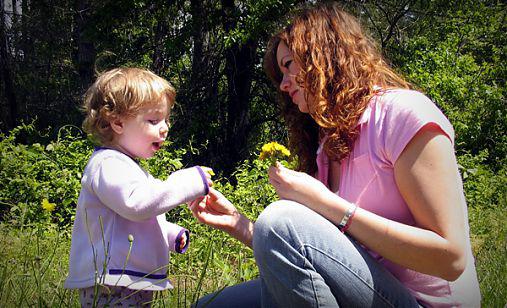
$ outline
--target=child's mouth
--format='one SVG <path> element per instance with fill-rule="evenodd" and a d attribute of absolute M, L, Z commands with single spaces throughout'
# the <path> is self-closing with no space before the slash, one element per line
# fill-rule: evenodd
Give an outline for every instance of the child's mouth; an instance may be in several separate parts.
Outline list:
<path fill-rule="evenodd" d="M 161 147 L 162 143 L 160 142 L 153 142 L 152 145 L 155 151 L 158 151 Z"/>

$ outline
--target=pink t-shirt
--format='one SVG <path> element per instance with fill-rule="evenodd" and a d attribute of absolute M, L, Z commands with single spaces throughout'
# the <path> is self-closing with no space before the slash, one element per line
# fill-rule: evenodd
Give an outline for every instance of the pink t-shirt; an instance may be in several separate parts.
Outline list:
<path fill-rule="evenodd" d="M 340 171 L 341 176 L 339 189 L 336 193 L 347 201 L 355 203 L 360 207 L 383 217 L 409 225 L 415 225 L 414 219 L 395 182 L 394 175 L 394 164 L 408 143 L 422 127 L 428 124 L 437 124 L 453 143 L 454 141 L 454 132 L 450 123 L 434 103 L 421 93 L 410 90 L 387 90 L 372 98 L 369 105 L 359 121 L 360 133 L 349 156 L 341 162 Z M 369 252 L 407 287 L 422 305 L 433 307 L 480 307 L 480 296 L 473 255 L 471 250 L 468 232 L 468 218 L 465 217 L 467 236 L 467 265 L 465 271 L 456 281 L 450 282 L 440 278 L 420 273 L 400 266 L 389 261 L 372 251 Z M 318 179 L 328 186 L 329 159 L 322 149 L 322 143 L 317 152 Z"/>

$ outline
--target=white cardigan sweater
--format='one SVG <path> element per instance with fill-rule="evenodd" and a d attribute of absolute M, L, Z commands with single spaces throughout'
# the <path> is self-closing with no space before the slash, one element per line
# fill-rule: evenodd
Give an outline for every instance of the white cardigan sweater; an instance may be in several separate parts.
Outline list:
<path fill-rule="evenodd" d="M 189 233 L 186 229 L 166 221 L 164 213 L 183 203 L 190 201 L 207 194 L 209 188 L 203 170 L 199 167 L 184 169 L 173 173 L 164 181 L 154 178 L 127 155 L 112 149 L 99 148 L 92 155 L 84 171 L 81 182 L 82 188 L 79 197 L 73 231 L 70 256 L 69 273 L 64 285 L 67 288 L 86 288 L 98 283 L 113 286 L 125 286 L 132 289 L 157 290 L 173 288 L 166 274 L 169 261 L 169 251 L 184 252 L 187 247 L 179 251 L 179 240 L 184 232 Z M 132 246 L 129 253 L 129 235 L 133 236 Z"/>

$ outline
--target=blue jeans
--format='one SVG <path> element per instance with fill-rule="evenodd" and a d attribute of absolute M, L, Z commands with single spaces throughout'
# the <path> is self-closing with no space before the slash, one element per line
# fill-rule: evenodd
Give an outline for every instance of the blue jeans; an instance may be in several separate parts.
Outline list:
<path fill-rule="evenodd" d="M 209 295 L 199 300 L 197 307 L 340 307 L 419 307 L 418 303 L 405 287 L 356 242 L 340 232 L 336 226 L 315 212 L 300 204 L 284 200 L 273 203 L 262 212 L 255 224 L 253 244 L 254 255 L 260 272 L 260 279 L 226 288 L 221 292 Z"/>

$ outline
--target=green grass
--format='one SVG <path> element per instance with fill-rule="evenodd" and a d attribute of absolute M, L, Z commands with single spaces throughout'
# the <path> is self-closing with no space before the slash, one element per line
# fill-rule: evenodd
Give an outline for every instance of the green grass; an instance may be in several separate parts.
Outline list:
<path fill-rule="evenodd" d="M 51 224 L 35 227 L 18 229 L 1 222 L 0 227 L 0 244 L 2 248 L 0 252 L 0 307 L 79 307 L 78 292 L 64 289 L 63 284 L 68 270 L 68 254 L 70 247 L 70 230 L 59 231 Z M 212 230 L 202 225 L 194 225 L 191 245 L 187 253 L 182 255 L 172 255 L 169 273 L 175 289 L 158 293 L 155 298 L 154 307 L 187 307 L 199 297 L 207 293 L 236 283 L 254 278 L 258 274 L 251 250 L 217 230 Z M 507 252 L 506 229 L 507 212 L 505 207 L 478 210 L 470 209 L 472 239 L 483 300 L 483 307 L 504 307 L 507 302 Z M 183 219 L 182 224 L 188 223 Z"/>
<path fill-rule="evenodd" d="M 497 209 L 492 208 L 477 210 L 471 210 L 470 214 L 472 246 L 475 254 L 477 271 L 481 290 L 483 307 L 506 307 L 507 303 L 507 209 L 505 206 Z"/>
<path fill-rule="evenodd" d="M 68 267 L 68 255 L 70 244 L 69 237 L 66 232 L 58 232 L 54 227 L 48 226 L 32 228 L 16 229 L 2 223 L 0 227 L 0 272 L 0 307 L 26 307 L 30 306 L 47 307 L 69 307 L 78 305 L 78 300 L 75 293 L 62 288 Z"/>
<path fill-rule="evenodd" d="M 21 229 L 0 222 L 0 244 L 3 248 L 0 252 L 0 307 L 80 307 L 77 291 L 64 289 L 63 284 L 68 271 L 68 258 L 70 247 L 70 230 L 59 231 L 51 224 L 28 227 Z M 212 230 L 202 225 L 195 225 L 191 238 L 191 245 L 185 254 L 172 254 L 169 270 L 171 280 L 175 288 L 169 291 L 158 292 L 155 297 L 153 307 L 188 307 L 200 297 L 209 292 L 221 289 L 226 286 L 255 278 L 258 273 L 254 261 L 252 251 L 233 239 L 216 230 Z"/>

